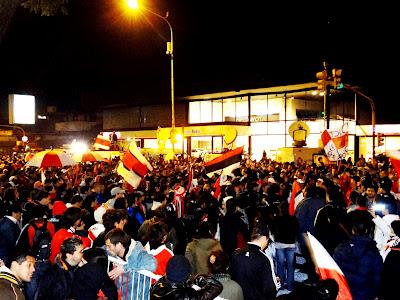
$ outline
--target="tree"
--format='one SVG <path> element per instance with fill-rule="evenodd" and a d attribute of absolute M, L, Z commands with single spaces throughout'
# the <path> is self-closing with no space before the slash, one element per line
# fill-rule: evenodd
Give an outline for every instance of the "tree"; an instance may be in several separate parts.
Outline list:
<path fill-rule="evenodd" d="M 10 23 L 17 9 L 20 5 L 29 10 L 33 13 L 38 15 L 45 16 L 50 16 L 58 14 L 67 14 L 67 8 L 68 0 L 0 0 L 0 45 L 8 29 Z"/>

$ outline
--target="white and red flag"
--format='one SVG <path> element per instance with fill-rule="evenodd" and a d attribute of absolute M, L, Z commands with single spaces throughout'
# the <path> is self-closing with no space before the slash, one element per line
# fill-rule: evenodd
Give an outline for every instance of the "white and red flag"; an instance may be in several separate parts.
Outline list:
<path fill-rule="evenodd" d="M 330 161 L 337 161 L 345 158 L 347 154 L 348 148 L 348 133 L 341 130 L 331 130 L 327 129 L 322 132 L 321 137 L 322 142 L 324 146 L 325 153 Z"/>
<path fill-rule="evenodd" d="M 96 138 L 95 142 L 93 146 L 95 147 L 93 148 L 105 150 L 110 150 L 111 145 L 111 141 L 107 138 L 100 134 L 98 134 Z"/>
<path fill-rule="evenodd" d="M 395 170 L 399 177 L 400 175 L 400 151 L 398 150 L 394 151 L 387 151 L 386 153 L 389 158 L 390 161 Z"/>
<path fill-rule="evenodd" d="M 136 189 L 139 185 L 141 181 L 148 172 L 153 170 L 152 166 L 147 160 L 141 153 L 137 147 L 135 141 L 132 141 L 129 146 L 128 150 L 124 154 L 124 156 L 122 160 L 119 164 L 117 169 L 117 173 L 123 177 L 130 185 Z"/>
<path fill-rule="evenodd" d="M 313 235 L 308 232 L 307 234 L 308 240 L 308 246 L 315 265 L 317 270 L 317 272 L 322 280 L 329 279 L 333 279 L 337 282 L 339 289 L 337 300 L 352 300 L 352 296 L 346 279 L 343 273 L 340 268 L 323 246 Z"/>

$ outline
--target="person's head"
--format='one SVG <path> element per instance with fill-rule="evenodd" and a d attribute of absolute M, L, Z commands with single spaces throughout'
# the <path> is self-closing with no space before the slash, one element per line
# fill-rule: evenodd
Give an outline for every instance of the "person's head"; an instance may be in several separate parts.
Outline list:
<path fill-rule="evenodd" d="M 376 188 L 370 185 L 371 186 L 367 186 L 366 190 L 366 194 L 368 198 L 373 199 L 371 198 L 375 198 L 377 190 L 376 192 Z"/>
<path fill-rule="evenodd" d="M 197 229 L 196 230 L 196 238 L 202 239 L 213 238 L 215 234 L 215 233 L 210 222 L 206 221 L 201 221 L 198 225 Z"/>
<path fill-rule="evenodd" d="M 35 258 L 30 254 L 25 252 L 17 254 L 11 261 L 10 269 L 15 276 L 18 280 L 20 282 L 30 282 L 33 274 L 35 270 L 34 266 L 35 264 Z"/>
<path fill-rule="evenodd" d="M 171 282 L 176 283 L 185 282 L 189 277 L 191 272 L 191 268 L 190 263 L 186 257 L 182 255 L 174 255 L 168 262 L 166 268 L 166 279 Z"/>
<path fill-rule="evenodd" d="M 21 218 L 22 214 L 22 210 L 20 206 L 16 204 L 12 204 L 8 207 L 7 211 L 7 215 L 12 217 L 16 219 L 18 222 Z"/>
<path fill-rule="evenodd" d="M 108 264 L 108 260 L 107 255 L 104 249 L 100 248 L 89 248 L 91 249 L 86 249 L 83 253 L 83 259 L 86 263 L 99 264 L 105 269 L 106 269 Z"/>
<path fill-rule="evenodd" d="M 113 188 L 112 188 L 110 193 L 111 195 L 114 199 L 123 198 L 125 195 L 125 190 L 119 187 L 115 187 Z"/>
<path fill-rule="evenodd" d="M 400 220 L 395 220 L 391 222 L 391 226 L 393 230 L 393 231 L 397 237 L 400 237 Z"/>
<path fill-rule="evenodd" d="M 71 266 L 76 266 L 81 262 L 83 255 L 83 249 L 84 249 L 82 240 L 80 238 L 76 237 L 72 237 L 65 240 L 62 244 L 60 250 L 62 260 L 66 262 Z"/>
<path fill-rule="evenodd" d="M 352 225 L 352 234 L 358 236 L 366 236 L 370 234 L 371 228 L 370 224 L 363 220 L 356 220 Z"/>
<path fill-rule="evenodd" d="M 79 227 L 81 221 L 81 217 L 82 213 L 80 208 L 75 207 L 71 207 L 66 210 L 65 211 L 61 218 L 61 223 L 64 228 L 68 228 L 72 227 L 76 228 Z"/>
<path fill-rule="evenodd" d="M 366 197 L 365 197 L 362 195 L 357 195 L 355 200 L 356 204 L 360 207 L 365 208 L 367 207 L 367 201 Z"/>
<path fill-rule="evenodd" d="M 122 230 L 118 228 L 115 228 L 106 234 L 104 238 L 106 247 L 107 247 L 107 251 L 113 256 L 117 256 L 123 258 L 125 254 L 125 251 L 129 248 L 131 241 L 131 237 Z"/>
<path fill-rule="evenodd" d="M 209 272 L 212 274 L 222 274 L 227 273 L 227 271 L 229 260 L 228 256 L 221 250 L 216 250 L 218 251 L 212 251 L 209 256 L 208 259 L 208 264 Z"/>
<path fill-rule="evenodd" d="M 45 191 L 42 190 L 38 192 L 35 198 L 36 198 L 35 200 L 40 204 L 44 206 L 48 206 L 49 205 L 51 201 L 49 193 Z"/>
<path fill-rule="evenodd" d="M 103 183 L 101 182 L 96 182 L 93 187 L 93 191 L 96 193 L 102 193 L 104 192 L 104 188 L 105 188 Z"/>
<path fill-rule="evenodd" d="M 160 246 L 164 244 L 167 238 L 168 230 L 168 226 L 163 222 L 155 222 L 150 225 L 149 230 L 149 234 L 148 234 L 150 249 L 156 249 Z"/>
<path fill-rule="evenodd" d="M 264 221 L 257 219 L 255 223 L 251 237 L 251 241 L 257 244 L 261 247 L 262 250 L 266 248 L 268 246 L 269 236 L 269 229 L 267 225 Z"/>
<path fill-rule="evenodd" d="M 71 199 L 71 203 L 73 206 L 81 208 L 83 204 L 83 198 L 79 195 L 74 195 Z"/>
<path fill-rule="evenodd" d="M 107 232 L 115 228 L 118 228 L 122 230 L 126 224 L 128 219 L 128 215 L 127 212 L 121 209 L 109 209 L 103 214 L 102 219 L 102 223 L 105 227 L 105 231 Z"/>

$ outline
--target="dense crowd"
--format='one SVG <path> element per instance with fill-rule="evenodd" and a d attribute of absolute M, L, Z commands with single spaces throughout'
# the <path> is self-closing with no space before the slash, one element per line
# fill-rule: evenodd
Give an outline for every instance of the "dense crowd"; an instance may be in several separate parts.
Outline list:
<path fill-rule="evenodd" d="M 202 159 L 181 156 L 167 163 L 162 157 L 148 160 L 153 167 L 135 190 L 114 171 L 117 161 L 83 164 L 62 168 L 41 169 L 24 167 L 25 161 L 20 157 L 3 155 L 0 164 L 0 299 L 27 299 L 31 300 L 54 299 L 224 299 L 336 299 L 339 287 L 334 280 L 319 280 L 304 234 L 309 232 L 317 238 L 337 263 L 346 277 L 353 299 L 396 299 L 393 289 L 400 266 L 400 228 L 398 191 L 398 178 L 388 159 L 384 157 L 367 161 L 362 157 L 355 163 L 349 160 L 327 165 L 320 160 L 315 163 L 302 161 L 279 163 L 264 156 L 259 162 L 244 158 L 240 167 L 228 175 L 207 176 Z M 300 282 L 294 280 L 297 272 L 305 273 L 309 279 Z M 304 258 L 304 265 L 296 265 L 296 257 Z"/>

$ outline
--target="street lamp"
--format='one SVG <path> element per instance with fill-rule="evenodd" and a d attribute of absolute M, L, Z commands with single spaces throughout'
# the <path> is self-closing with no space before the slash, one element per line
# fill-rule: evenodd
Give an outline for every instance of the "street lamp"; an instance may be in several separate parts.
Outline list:
<path fill-rule="evenodd" d="M 167 44 L 167 49 L 166 54 L 170 56 L 170 61 L 171 75 L 170 79 L 171 91 L 171 127 L 170 138 L 174 154 L 175 154 L 175 149 L 174 145 L 176 142 L 175 120 L 174 99 L 174 59 L 173 48 L 174 50 L 173 43 L 173 30 L 171 25 L 168 19 L 169 14 L 167 12 L 165 17 L 159 14 L 152 11 L 145 7 L 142 7 L 142 9 L 156 16 L 161 19 L 167 23 L 170 31 L 170 40 Z M 129 8 L 134 9 L 139 9 L 139 4 L 137 0 L 127 0 L 127 4 Z"/>

